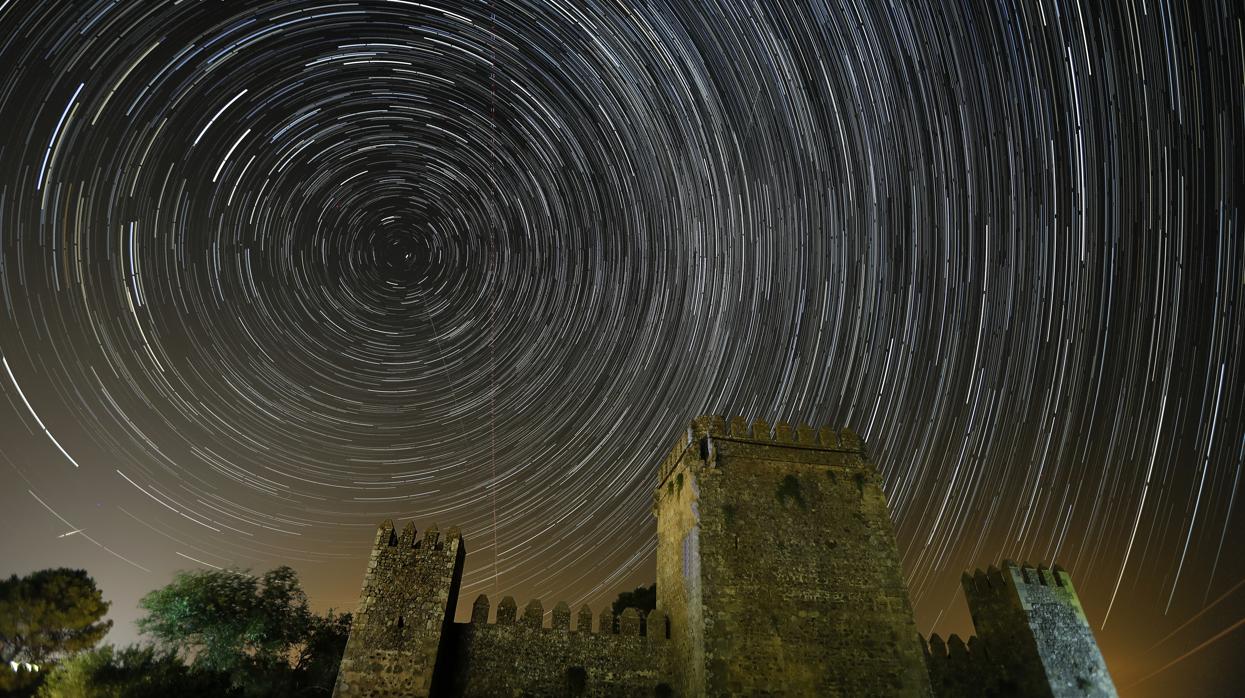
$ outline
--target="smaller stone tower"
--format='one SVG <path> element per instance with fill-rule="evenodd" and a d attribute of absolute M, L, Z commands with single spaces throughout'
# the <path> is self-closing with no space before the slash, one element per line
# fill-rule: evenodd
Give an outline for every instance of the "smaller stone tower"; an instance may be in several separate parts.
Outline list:
<path fill-rule="evenodd" d="M 1005 561 L 1001 570 L 992 566 L 985 573 L 978 569 L 973 575 L 963 574 L 962 583 L 975 628 L 993 670 L 1006 679 L 1009 695 L 1039 698 L 1115 698 L 1117 694 L 1069 575 L 1057 566 L 1053 569 Z"/>
<path fill-rule="evenodd" d="M 396 535 L 393 523 L 387 520 L 378 529 L 363 586 L 360 603 L 356 612 L 333 694 L 335 698 L 427 697 L 435 691 L 434 682 L 449 681 L 446 671 L 437 672 L 439 649 L 452 621 L 461 581 L 465 551 L 457 528 L 450 528 L 443 539 L 435 526 L 425 531 L 423 538 L 417 540 L 414 524 L 409 522 L 400 536 Z"/>

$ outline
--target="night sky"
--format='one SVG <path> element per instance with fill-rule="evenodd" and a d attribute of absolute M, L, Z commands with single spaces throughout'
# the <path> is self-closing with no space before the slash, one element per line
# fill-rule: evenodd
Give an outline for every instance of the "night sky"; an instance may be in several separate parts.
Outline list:
<path fill-rule="evenodd" d="M 597 0 L 254 2 L 0 0 L 0 558 L 4 575 L 60 564 L 88 568 L 113 603 L 114 642 L 135 641 L 136 600 L 180 569 L 296 567 L 316 607 L 354 608 L 375 526 L 383 518 L 462 527 L 469 548 L 462 603 L 482 593 L 604 606 L 620 591 L 654 579 L 652 491 L 657 463 L 692 416 L 708 412 L 852 427 L 862 435 L 883 475 L 920 631 L 969 632 L 959 573 L 1004 558 L 1061 563 L 1072 574 L 1122 695 L 1225 694 L 1240 687 L 1245 639 L 1245 10 L 1238 0 L 976 2 Z"/>

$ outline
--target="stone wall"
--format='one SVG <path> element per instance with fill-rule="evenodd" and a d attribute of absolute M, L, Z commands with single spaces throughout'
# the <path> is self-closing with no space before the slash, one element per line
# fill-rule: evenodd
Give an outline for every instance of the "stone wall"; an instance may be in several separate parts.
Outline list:
<path fill-rule="evenodd" d="M 1005 561 L 1001 570 L 992 566 L 987 571 L 963 576 L 962 582 L 975 627 L 989 656 L 997 663 L 1000 673 L 1016 685 L 1016 695 L 1040 697 L 1069 698 L 1075 697 L 1112 698 L 1117 694 L 1069 575 L 1057 567 L 1053 570 Z"/>
<path fill-rule="evenodd" d="M 654 513 L 657 517 L 657 558 L 656 562 L 657 608 L 669 617 L 671 630 L 667 652 L 669 659 L 662 675 L 680 697 L 704 695 L 704 645 L 699 548 L 700 522 L 698 507 L 698 478 L 700 474 L 699 441 L 693 439 L 690 428 L 687 438 L 677 443 L 660 470 L 663 475 L 655 495 Z"/>
<path fill-rule="evenodd" d="M 420 698 L 442 692 L 434 683 L 442 636 L 452 623 L 452 612 L 456 605 L 465 552 L 458 530 L 452 527 L 443 540 L 435 526 L 426 531 L 422 540 L 417 540 L 414 525 L 409 523 L 400 536 L 395 534 L 392 522 L 386 521 L 378 529 L 358 605 L 333 694 L 337 698 Z"/>
<path fill-rule="evenodd" d="M 626 609 L 620 620 L 620 633 L 613 633 L 613 617 L 608 609 L 601 614 L 597 633 L 592 631 L 594 617 L 587 606 L 582 607 L 572 628 L 571 612 L 564 602 L 553 609 L 551 626 L 544 626 L 544 610 L 539 601 L 529 602 L 520 615 L 512 597 L 506 597 L 499 603 L 496 622 L 488 624 L 489 602 L 482 594 L 473 605 L 472 623 L 453 624 L 445 647 L 455 663 L 448 669 L 453 678 L 452 685 L 447 687 L 446 695 L 477 697 L 528 696 L 659 696 L 658 657 L 665 648 L 665 618 L 655 611 L 648 617 L 649 634 L 642 635 L 640 617 L 636 609 Z"/>
<path fill-rule="evenodd" d="M 654 496 L 658 522 L 658 607 L 671 616 L 671 682 L 685 696 L 785 693 L 793 695 L 930 696 L 922 642 L 917 633 L 880 482 L 856 435 L 780 424 L 772 432 L 766 422 L 699 418 L 661 469 L 662 478 Z M 703 637 L 696 636 L 698 613 L 703 619 Z"/>

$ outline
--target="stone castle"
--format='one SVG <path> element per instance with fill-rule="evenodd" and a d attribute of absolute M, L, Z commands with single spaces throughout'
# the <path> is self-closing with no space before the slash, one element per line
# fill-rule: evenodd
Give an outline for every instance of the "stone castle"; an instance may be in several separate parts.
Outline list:
<path fill-rule="evenodd" d="M 607 608 L 596 623 L 590 607 L 579 608 L 573 628 L 571 608 L 558 602 L 546 628 L 543 604 L 533 600 L 520 612 L 511 596 L 500 600 L 492 623 L 488 597 L 476 598 L 469 623 L 453 621 L 466 553 L 459 530 L 431 528 L 418 538 L 411 523 L 399 535 L 388 520 L 379 527 L 334 693 L 336 698 L 452 696 L 961 696 L 1104 697 L 1117 695 L 1069 576 L 1061 570 L 1010 563 L 962 578 L 977 635 L 966 643 L 954 635 L 946 642 L 934 634 L 927 643 L 918 635 L 879 475 L 854 432 L 832 430 L 709 416 L 695 419 L 659 467 L 653 507 L 657 522 L 657 608 L 645 616 L 630 608 L 616 620 Z"/>

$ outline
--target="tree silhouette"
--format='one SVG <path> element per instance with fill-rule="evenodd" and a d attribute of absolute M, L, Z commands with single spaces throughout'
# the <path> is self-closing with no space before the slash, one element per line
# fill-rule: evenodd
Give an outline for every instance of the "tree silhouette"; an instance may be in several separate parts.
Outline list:
<path fill-rule="evenodd" d="M 614 632 L 619 632 L 619 618 L 626 608 L 637 608 L 640 612 L 642 633 L 647 620 L 647 614 L 656 608 L 656 582 L 646 587 L 642 586 L 636 588 L 632 591 L 620 593 L 612 603 L 611 608 L 613 615 Z"/>
<path fill-rule="evenodd" d="M 0 583 L 0 660 L 5 664 L 16 661 L 42 665 L 91 647 L 98 643 L 112 626 L 112 621 L 101 621 L 110 604 L 104 600 L 93 579 L 83 570 L 55 568 L 38 571 L 23 577 L 13 575 Z"/>

